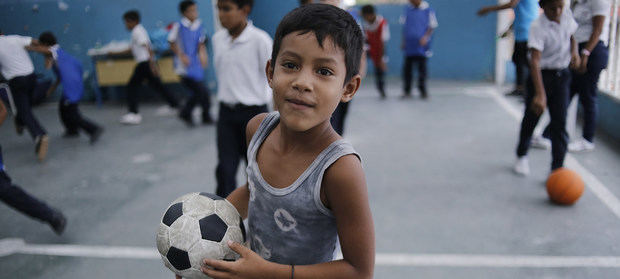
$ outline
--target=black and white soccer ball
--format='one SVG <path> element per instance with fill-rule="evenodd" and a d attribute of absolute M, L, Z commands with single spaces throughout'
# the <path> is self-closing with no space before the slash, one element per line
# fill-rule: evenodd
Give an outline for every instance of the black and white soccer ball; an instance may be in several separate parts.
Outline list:
<path fill-rule="evenodd" d="M 186 278 L 210 278 L 201 271 L 202 262 L 205 258 L 235 261 L 239 256 L 227 246 L 227 241 L 231 241 L 241 243 L 245 243 L 245 229 L 239 213 L 231 203 L 217 195 L 205 193 L 190 193 L 175 200 L 166 210 L 162 218 L 156 238 L 157 248 L 166 267 L 176 274 Z"/>

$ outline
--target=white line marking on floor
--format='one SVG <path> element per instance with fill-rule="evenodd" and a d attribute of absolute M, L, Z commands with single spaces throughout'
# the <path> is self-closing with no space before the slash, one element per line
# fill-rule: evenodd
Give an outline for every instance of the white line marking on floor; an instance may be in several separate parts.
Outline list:
<path fill-rule="evenodd" d="M 143 153 L 133 156 L 132 161 L 134 164 L 138 164 L 147 163 L 153 161 L 154 157 L 154 155 L 150 153 Z"/>
<path fill-rule="evenodd" d="M 579 173 L 590 191 L 620 219 L 620 200 L 601 182 L 589 171 L 584 167 L 571 155 L 567 154 L 565 158 L 565 165 L 569 168 Z M 495 90 L 488 88 L 494 100 L 517 121 L 521 120 L 523 116 L 522 112 L 509 103 L 504 97 Z"/>
<path fill-rule="evenodd" d="M 406 254 L 378 253 L 376 257 L 376 266 L 430 266 L 453 267 L 475 267 L 544 268 L 593 267 L 600 268 L 620 268 L 620 257 L 594 256 L 581 257 L 569 256 L 497 255 L 440 254 Z M 27 244 L 21 239 L 0 239 L 0 257 L 15 254 L 41 255 L 117 259 L 159 260 L 160 256 L 156 248 L 142 247 L 105 246 L 73 245 L 52 244 L 48 245 L 34 244 Z"/>

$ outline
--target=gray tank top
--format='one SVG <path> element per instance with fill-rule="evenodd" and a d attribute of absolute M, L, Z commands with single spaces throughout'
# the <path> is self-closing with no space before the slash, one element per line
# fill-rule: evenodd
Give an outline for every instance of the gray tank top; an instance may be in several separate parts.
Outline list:
<path fill-rule="evenodd" d="M 335 141 L 318 155 L 313 162 L 294 183 L 284 188 L 275 188 L 268 184 L 261 175 L 256 159 L 259 148 L 263 142 L 279 122 L 279 112 L 271 112 L 262 122 L 249 144 L 247 153 L 248 161 L 247 171 L 250 196 L 248 214 L 250 248 L 266 260 L 282 264 L 306 265 L 332 261 L 337 241 L 337 232 L 335 219 L 331 211 L 324 206 L 320 199 L 320 192 L 322 180 L 325 170 L 339 158 L 349 154 L 353 154 L 359 157 L 350 143 L 344 140 Z"/>

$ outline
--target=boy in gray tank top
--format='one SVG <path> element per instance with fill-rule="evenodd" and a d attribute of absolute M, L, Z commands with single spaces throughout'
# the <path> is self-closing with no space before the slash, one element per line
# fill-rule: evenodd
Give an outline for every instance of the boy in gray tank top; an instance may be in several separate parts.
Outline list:
<path fill-rule="evenodd" d="M 322 4 L 309 4 L 293 10 L 283 18 L 276 31 L 271 60 L 266 65 L 266 74 L 273 93 L 275 112 L 256 116 L 247 124 L 246 132 L 248 141 L 248 183 L 232 192 L 227 198 L 248 221 L 250 249 L 238 243 L 229 243 L 230 247 L 241 255 L 240 259 L 234 262 L 205 259 L 203 273 L 215 278 L 372 278 L 374 266 L 374 231 L 364 174 L 359 157 L 351 145 L 337 134 L 330 124 L 330 117 L 339 102 L 349 102 L 360 86 L 359 68 L 363 39 L 361 30 L 351 15 L 339 8 Z M 344 259 L 332 260 L 338 236 Z"/>

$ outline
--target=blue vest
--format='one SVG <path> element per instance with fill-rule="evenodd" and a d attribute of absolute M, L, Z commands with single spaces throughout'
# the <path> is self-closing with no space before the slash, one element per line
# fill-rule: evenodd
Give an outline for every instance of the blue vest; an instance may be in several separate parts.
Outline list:
<path fill-rule="evenodd" d="M 75 58 L 67 53 L 59 47 L 56 52 L 56 62 L 54 63 L 53 70 L 57 77 L 61 81 L 63 88 L 63 98 L 69 101 L 69 103 L 78 103 L 83 94 L 83 78 L 82 80 L 83 71 L 81 63 Z"/>
<path fill-rule="evenodd" d="M 424 35 L 429 27 L 431 11 L 432 13 L 434 11 L 430 8 L 424 9 L 419 9 L 412 5 L 407 5 L 405 8 L 405 23 L 403 27 L 403 35 L 405 42 L 405 54 L 408 56 L 426 56 L 431 44 L 431 38 L 426 46 L 420 46 L 419 41 Z"/>
<path fill-rule="evenodd" d="M 519 42 L 528 41 L 529 30 L 532 23 L 539 15 L 539 7 L 538 0 L 520 0 L 514 10 L 515 14 L 513 29 L 514 29 L 515 41 Z"/>
<path fill-rule="evenodd" d="M 191 30 L 190 28 L 186 27 L 179 21 L 178 37 L 178 41 L 180 41 L 183 52 L 187 55 L 190 60 L 190 65 L 186 67 L 185 77 L 193 79 L 197 81 L 202 81 L 204 78 L 204 71 L 200 62 L 199 53 L 199 49 L 200 39 L 203 33 L 203 29 L 202 25 L 195 30 Z M 175 58 L 175 63 L 182 63 L 178 58 Z"/>

